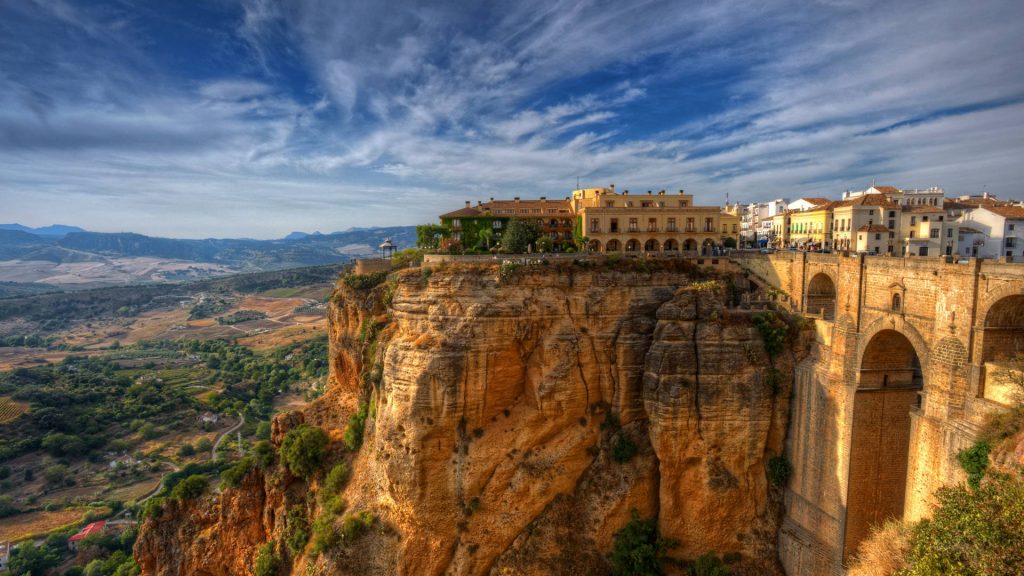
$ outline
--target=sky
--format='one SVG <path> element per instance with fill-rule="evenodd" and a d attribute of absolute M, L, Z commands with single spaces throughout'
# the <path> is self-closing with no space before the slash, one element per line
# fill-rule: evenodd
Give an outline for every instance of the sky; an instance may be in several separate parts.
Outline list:
<path fill-rule="evenodd" d="M 95 231 L 131 231 L 160 236 L 276 238 L 294 230 L 330 232 L 358 226 L 408 225 L 435 221 L 438 214 L 490 197 L 566 197 L 576 187 L 615 186 L 634 191 L 686 189 L 702 204 L 816 196 L 834 197 L 875 184 L 909 188 L 943 186 L 949 196 L 984 192 L 1024 199 L 1024 2 L 973 0 L 686 1 L 346 2 L 331 0 L 80 1 L 70 0 L 3 0 L 0 4 L 0 222 L 73 224 Z"/>

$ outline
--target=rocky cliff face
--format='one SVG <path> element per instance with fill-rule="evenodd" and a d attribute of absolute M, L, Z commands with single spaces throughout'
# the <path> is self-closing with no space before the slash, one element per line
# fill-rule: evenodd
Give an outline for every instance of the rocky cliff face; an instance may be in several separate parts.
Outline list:
<path fill-rule="evenodd" d="M 363 446 L 351 459 L 353 473 L 343 495 L 350 510 L 372 510 L 378 518 L 370 534 L 309 561 L 312 572 L 359 574 L 606 574 L 614 533 L 629 521 L 631 509 L 657 520 L 662 535 L 680 541 L 671 556 L 688 560 L 709 551 L 742 554 L 740 565 L 763 574 L 776 570 L 777 493 L 768 484 L 765 463 L 782 450 L 794 356 L 790 350 L 770 360 L 748 312 L 727 307 L 725 287 L 677 264 L 659 271 L 597 270 L 574 266 L 518 269 L 492 267 L 402 272 L 371 291 L 339 287 L 330 312 L 332 368 L 330 392 L 300 416 L 338 438 L 359 402 L 372 403 Z M 147 522 L 136 551 L 146 574 L 238 574 L 261 542 L 280 536 L 283 511 L 316 487 L 279 473 L 267 480 L 254 471 L 243 488 L 255 501 L 244 503 L 230 490 L 205 514 L 192 519 L 168 510 L 159 522 Z M 205 560 L 216 561 L 205 573 L 185 570 Z M 167 538 L 184 538 L 183 548 L 171 551 Z M 218 545 L 206 546 L 193 535 L 206 535 Z M 290 422 L 280 418 L 276 426 L 282 433 Z M 304 559 L 292 568 L 308 569 Z"/>

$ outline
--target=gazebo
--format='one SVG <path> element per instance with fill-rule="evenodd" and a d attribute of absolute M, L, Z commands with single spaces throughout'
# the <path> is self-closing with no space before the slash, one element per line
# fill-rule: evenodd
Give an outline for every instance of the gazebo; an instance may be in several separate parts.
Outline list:
<path fill-rule="evenodd" d="M 390 238 L 386 238 L 383 243 L 379 247 L 380 251 L 382 260 L 387 260 L 391 258 L 397 250 L 397 246 L 392 242 Z"/>

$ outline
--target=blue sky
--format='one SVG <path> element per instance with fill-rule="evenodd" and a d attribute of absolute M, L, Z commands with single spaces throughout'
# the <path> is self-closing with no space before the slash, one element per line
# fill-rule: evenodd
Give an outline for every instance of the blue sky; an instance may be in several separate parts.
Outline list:
<path fill-rule="evenodd" d="M 0 2 L 0 221 L 38 225 L 61 222 L 101 231 L 130 231 L 177 237 L 279 237 L 292 230 L 338 231 L 349 227 L 422 223 L 469 200 L 516 196 L 565 197 L 577 183 L 639 191 L 684 188 L 704 204 L 808 195 L 831 196 L 875 182 L 904 187 L 944 186 L 950 196 L 987 190 L 1004 197 L 1023 197 L 1024 167 L 1024 3 L 1017 1 L 858 1 L 558 2 L 340 2 L 324 0 L 210 0 L 206 2 L 7 0 Z"/>

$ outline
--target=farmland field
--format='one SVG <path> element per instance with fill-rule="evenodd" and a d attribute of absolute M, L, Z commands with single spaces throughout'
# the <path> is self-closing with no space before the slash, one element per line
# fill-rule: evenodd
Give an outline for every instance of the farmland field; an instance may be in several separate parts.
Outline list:
<path fill-rule="evenodd" d="M 97 509 L 85 507 L 75 507 L 50 512 L 42 511 L 28 513 L 6 518 L 0 524 L 0 541 L 17 541 L 30 536 L 41 535 L 76 523 L 82 520 L 86 513 Z"/>
<path fill-rule="evenodd" d="M 0 397 L 0 425 L 14 420 L 29 410 L 29 406 L 24 403 L 18 402 L 6 397 Z"/>

